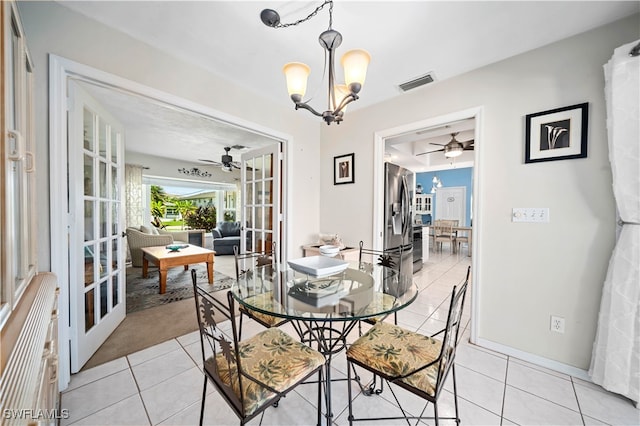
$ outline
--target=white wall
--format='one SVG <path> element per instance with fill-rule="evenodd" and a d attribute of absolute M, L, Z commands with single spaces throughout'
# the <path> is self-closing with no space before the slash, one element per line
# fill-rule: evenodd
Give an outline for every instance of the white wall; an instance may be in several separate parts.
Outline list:
<path fill-rule="evenodd" d="M 293 202 L 289 219 L 292 223 L 292 249 L 294 254 L 300 254 L 299 247 L 316 238 L 319 231 L 319 199 L 317 195 L 319 182 L 319 122 L 286 107 L 275 104 L 196 66 L 184 62 L 52 2 L 20 2 L 19 7 L 31 55 L 35 64 L 36 87 L 37 189 L 39 200 L 38 222 L 40 241 L 38 252 L 40 269 L 44 271 L 50 270 L 50 226 L 63 226 L 63 224 L 50 224 L 49 214 L 48 101 L 48 54 L 52 53 L 113 74 L 249 121 L 292 137 L 290 171 L 293 175 L 291 191 Z"/>
<path fill-rule="evenodd" d="M 478 243 L 478 259 L 481 269 L 475 280 L 481 284 L 479 338 L 579 369 L 588 369 L 596 326 L 602 286 L 614 241 L 615 212 L 606 136 L 603 68 L 616 47 L 640 38 L 639 15 L 626 19 L 448 80 L 408 92 L 394 99 L 365 109 L 349 112 L 340 126 L 323 126 L 321 132 L 321 231 L 340 233 L 347 245 L 362 239 L 371 244 L 373 220 L 373 144 L 375 132 L 477 106 L 484 106 L 483 135 L 476 148 L 480 150 L 479 176 L 481 209 L 475 213 L 474 225 L 478 225 L 483 238 Z M 524 127 L 527 114 L 575 104 L 589 102 L 588 158 L 524 165 Z M 355 184 L 333 186 L 333 156 L 355 152 Z M 551 220 L 549 224 L 516 224 L 511 222 L 511 207 L 549 207 Z M 550 314 L 566 318 L 566 332 L 560 335 L 549 331 Z M 371 68 L 385 58 L 372 58 Z"/>

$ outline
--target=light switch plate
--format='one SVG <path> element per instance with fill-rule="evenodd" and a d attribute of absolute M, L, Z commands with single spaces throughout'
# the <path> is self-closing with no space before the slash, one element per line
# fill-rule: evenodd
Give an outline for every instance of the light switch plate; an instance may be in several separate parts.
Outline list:
<path fill-rule="evenodd" d="M 550 221 L 549 212 L 549 208 L 512 208 L 512 222 L 524 222 L 543 223 L 547 223 Z"/>

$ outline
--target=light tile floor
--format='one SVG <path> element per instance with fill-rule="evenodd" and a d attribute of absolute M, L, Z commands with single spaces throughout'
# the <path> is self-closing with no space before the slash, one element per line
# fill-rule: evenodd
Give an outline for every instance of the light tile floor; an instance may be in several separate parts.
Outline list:
<path fill-rule="evenodd" d="M 464 425 L 640 425 L 640 413 L 629 400 L 603 390 L 600 386 L 469 344 L 466 328 L 457 355 L 457 374 L 460 416 Z M 74 375 L 69 387 L 61 396 L 61 407 L 69 410 L 70 418 L 62 421 L 61 425 L 192 425 L 198 424 L 203 377 L 200 369 L 201 359 L 198 333 L 194 332 Z M 448 307 L 447 302 L 452 286 L 463 281 L 470 260 L 465 251 L 460 255 L 451 255 L 445 251 L 444 255 L 431 253 L 431 260 L 414 277 L 420 290 L 417 300 L 398 314 L 399 325 L 428 334 L 443 328 Z M 269 408 L 265 413 L 263 425 L 310 425 L 315 423 L 316 405 L 316 385 L 302 385 L 282 400 L 277 408 Z M 236 425 L 240 422 L 213 387 L 209 386 L 204 423 L 208 425 Z M 360 394 L 354 397 L 354 412 L 369 415 L 399 412 L 390 393 L 386 391 L 381 396 L 367 397 Z M 334 424 L 347 425 L 347 382 L 334 382 L 332 389 Z M 439 403 L 439 409 L 444 416 L 453 414 L 452 386 L 449 379 Z M 425 404 L 418 398 L 399 389 L 401 403 L 411 412 L 421 411 Z M 332 361 L 334 378 L 345 377 L 346 361 L 343 352 Z M 233 276 L 233 257 L 216 257 L 216 269 Z M 248 337 L 262 329 L 258 324 L 247 321 L 243 336 Z M 469 311 L 467 304 L 463 317 L 468 327 Z M 259 425 L 259 417 L 248 424 Z M 285 330 L 295 335 L 294 330 L 285 326 Z M 389 424 L 407 424 L 399 421 Z"/>

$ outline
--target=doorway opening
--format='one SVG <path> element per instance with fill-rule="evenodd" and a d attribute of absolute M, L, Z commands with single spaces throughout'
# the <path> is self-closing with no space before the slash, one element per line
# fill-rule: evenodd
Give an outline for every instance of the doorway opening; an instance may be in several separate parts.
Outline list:
<path fill-rule="evenodd" d="M 447 169 L 473 167 L 471 189 L 469 196 L 470 213 L 467 218 L 473 218 L 472 241 L 471 252 L 474 290 L 471 295 L 471 343 L 476 342 L 479 325 L 478 303 L 482 284 L 479 278 L 480 256 L 482 244 L 481 233 L 481 219 L 482 184 L 479 171 L 482 157 L 482 141 L 483 107 L 477 107 L 431 118 L 376 132 L 374 139 L 374 190 L 373 245 L 379 249 L 383 247 L 384 211 L 384 201 L 381 194 L 384 194 L 384 162 L 399 162 L 403 166 L 417 173 L 433 172 L 441 175 Z M 423 135 L 430 134 L 451 139 L 451 133 L 458 133 L 456 127 L 461 123 L 465 123 L 467 134 L 460 138 L 472 137 L 474 142 L 470 157 L 463 161 L 450 159 L 441 152 L 420 155 L 430 157 L 429 164 L 416 160 L 417 154 L 436 149 Z M 391 158 L 392 153 L 386 153 L 387 142 L 405 146 L 396 152 L 399 157 Z M 422 193 L 431 192 L 431 184 L 425 188 L 423 183 Z M 435 211 L 432 212 L 431 220 L 435 220 Z M 427 217 L 421 215 L 420 220 Z"/>
<path fill-rule="evenodd" d="M 70 381 L 71 365 L 71 340 L 82 316 L 79 307 L 64 301 L 75 300 L 72 291 L 82 286 L 70 271 L 68 236 L 69 228 L 74 225 L 74 218 L 69 214 L 68 193 L 69 195 L 68 168 L 69 151 L 67 144 L 68 137 L 67 118 L 68 92 L 70 80 L 86 83 L 112 93 L 129 96 L 139 102 L 146 102 L 189 115 L 192 119 L 213 122 L 228 129 L 250 133 L 256 138 L 269 139 L 272 146 L 276 142 L 281 149 L 283 165 L 288 156 L 289 136 L 187 100 L 54 55 L 50 55 L 50 139 L 49 143 L 50 165 L 51 269 L 62 282 L 70 283 L 60 289 L 60 364 L 59 387 L 64 390 Z M 279 205 L 282 209 L 281 220 L 285 225 L 280 233 L 282 249 L 285 253 L 288 249 L 289 232 L 287 219 L 289 206 L 286 189 L 290 184 L 287 168 L 283 166 L 282 183 L 284 189 L 282 194 L 283 200 Z M 174 152 L 180 152 L 179 145 L 175 145 Z"/>

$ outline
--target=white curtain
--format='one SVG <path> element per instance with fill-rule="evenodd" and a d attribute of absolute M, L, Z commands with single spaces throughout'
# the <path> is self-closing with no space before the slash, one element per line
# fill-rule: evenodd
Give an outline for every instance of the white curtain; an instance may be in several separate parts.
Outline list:
<path fill-rule="evenodd" d="M 616 48 L 611 59 L 604 67 L 609 153 L 613 176 L 613 189 L 619 216 L 618 238 L 610 262 L 603 290 L 597 330 L 589 373 L 593 381 L 608 390 L 625 396 L 635 402 L 637 408 L 640 397 L 640 76 L 640 56 L 630 56 L 630 51 L 639 41 Z"/>
<path fill-rule="evenodd" d="M 140 227 L 143 223 L 143 205 L 142 176 L 143 166 L 130 164 L 125 164 L 125 189 L 126 207 L 125 205 L 126 214 L 125 223 L 126 227 Z"/>

